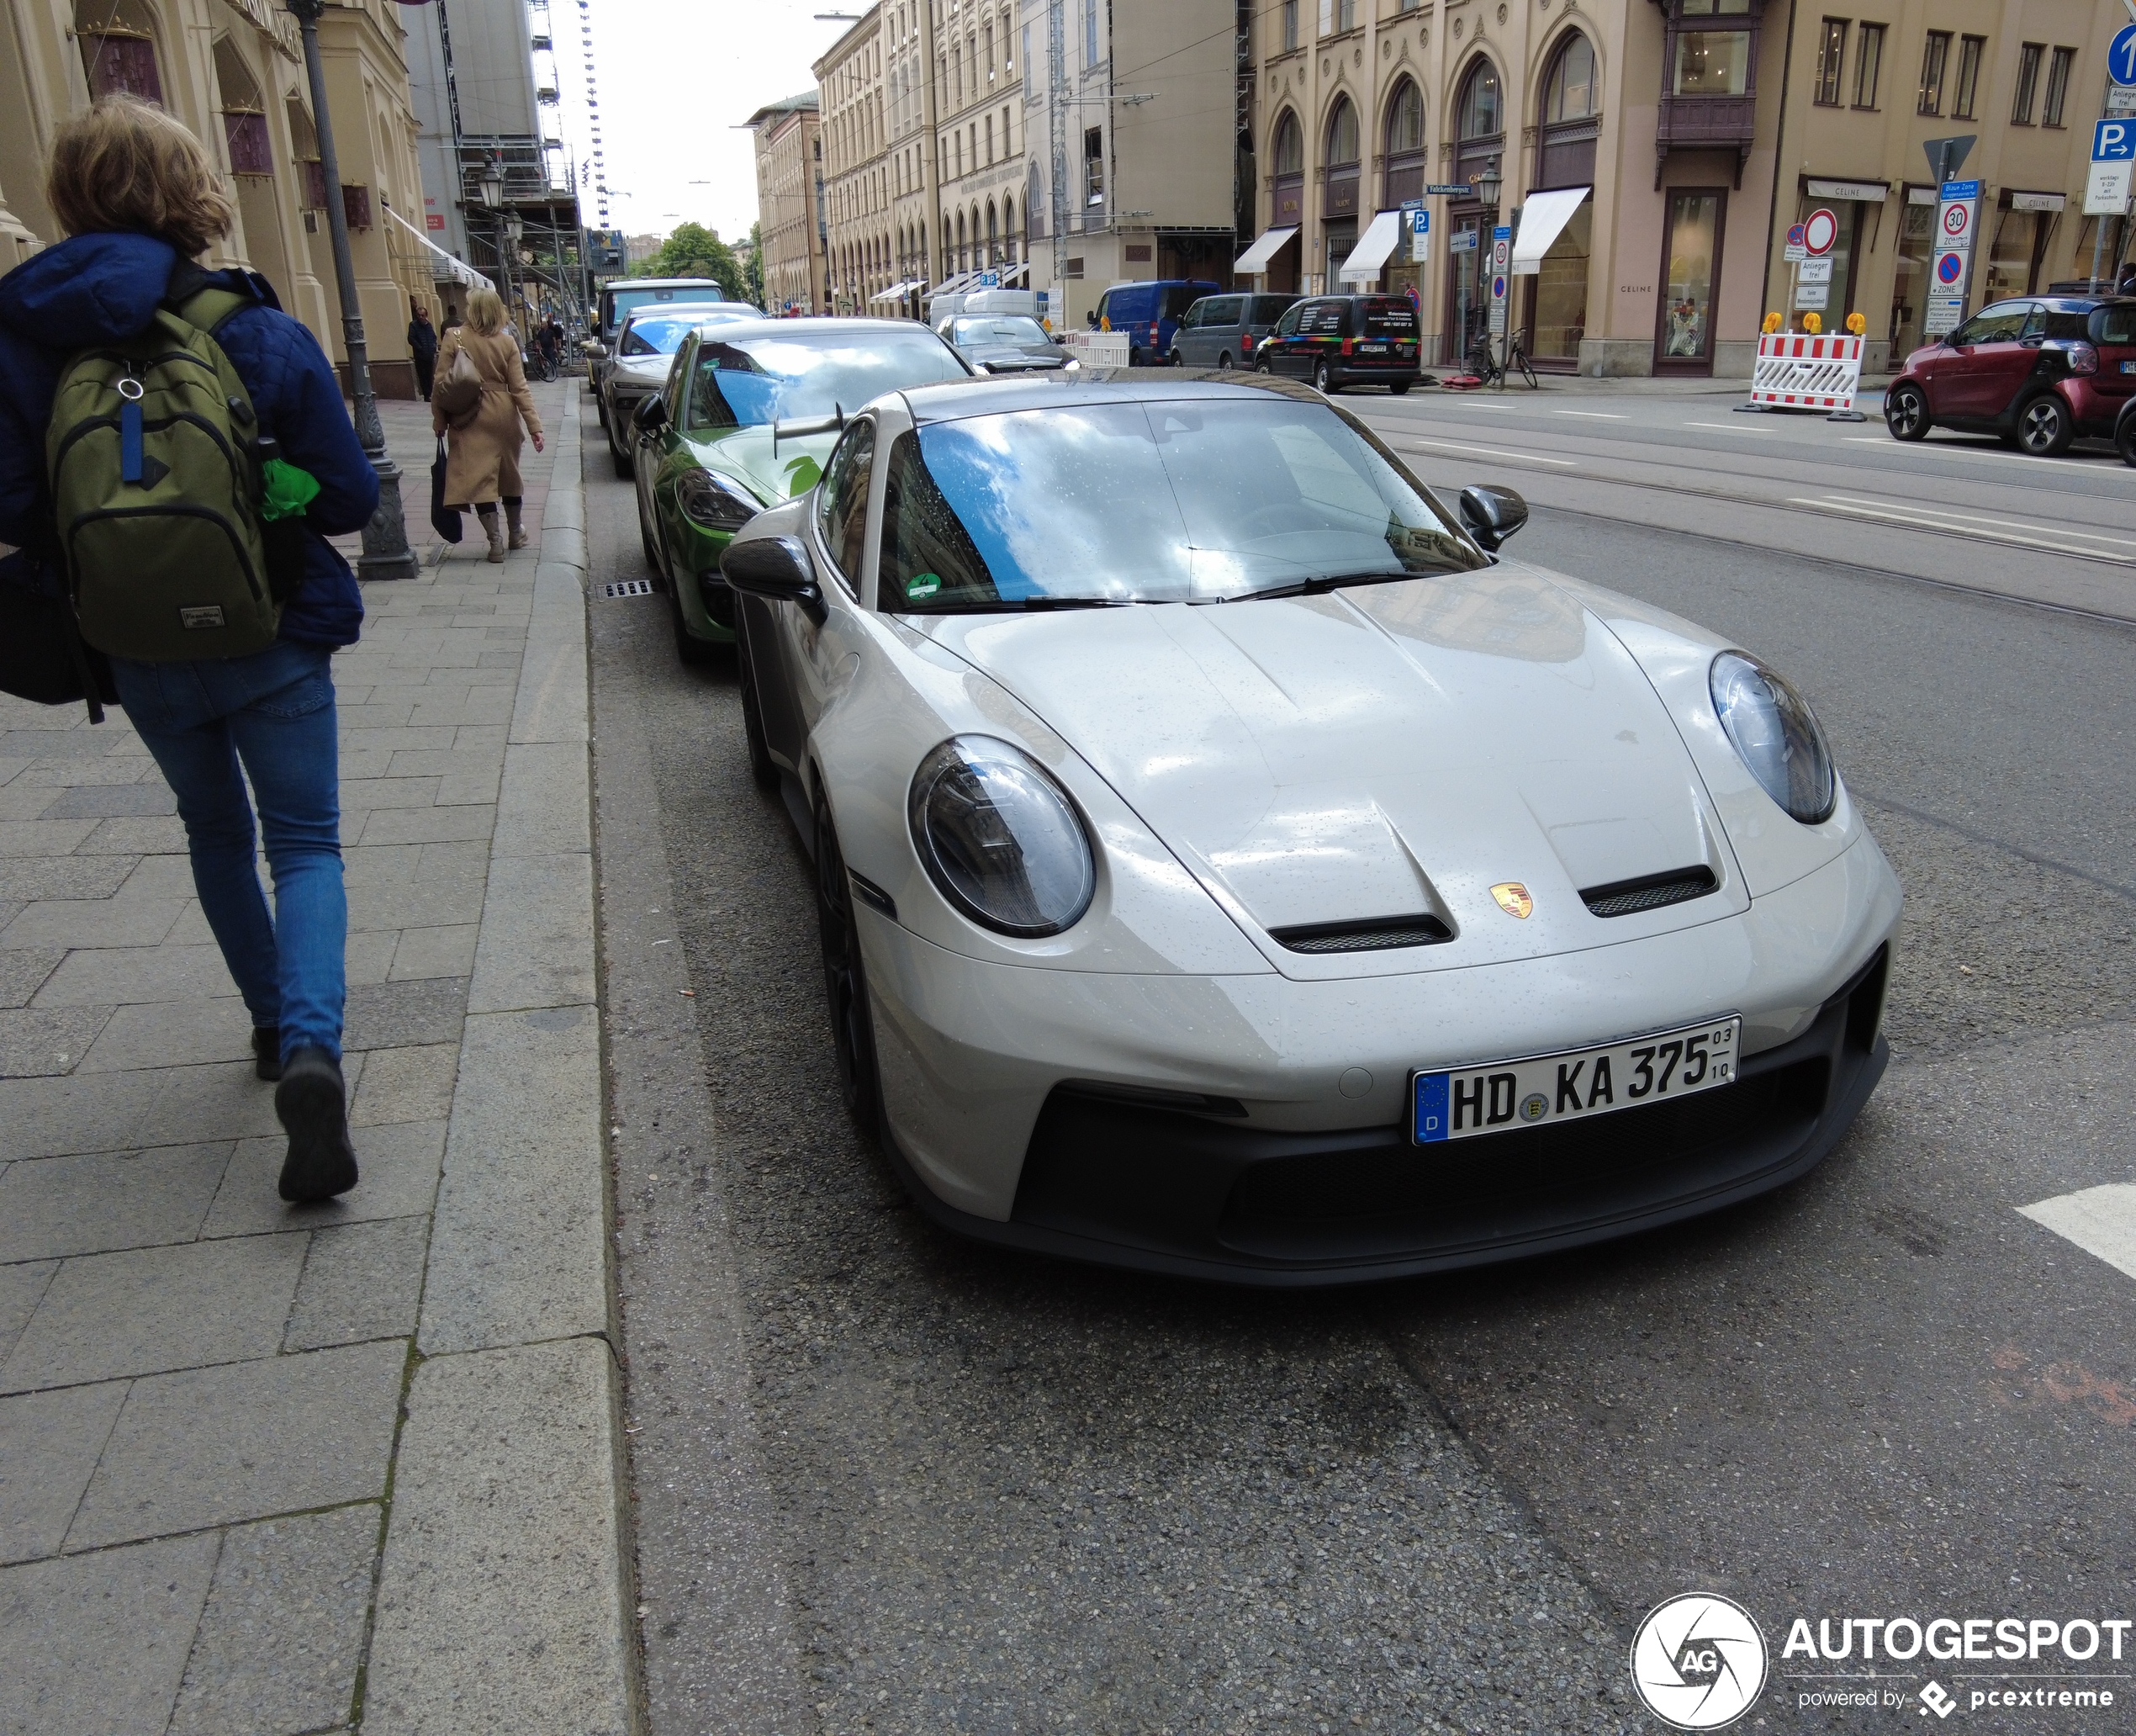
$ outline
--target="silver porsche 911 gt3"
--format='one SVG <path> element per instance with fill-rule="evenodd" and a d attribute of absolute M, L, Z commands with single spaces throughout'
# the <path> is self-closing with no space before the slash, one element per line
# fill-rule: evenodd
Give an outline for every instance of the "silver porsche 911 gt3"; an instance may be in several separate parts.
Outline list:
<path fill-rule="evenodd" d="M 758 781 L 780 789 L 815 857 L 824 966 L 844 1095 L 933 1218 L 960 1231 L 1017 1246 L 1252 1283 L 1328 1283 L 1445 1268 L 1619 1236 L 1741 1200 L 1801 1175 L 1832 1149 L 1886 1066 L 1879 1024 L 1900 892 L 1797 691 L 1755 657 L 1657 609 L 1497 554 L 1526 511 L 1509 491 L 1470 489 L 1452 517 L 1361 423 L 1302 386 L 1187 381 L 949 384 L 886 396 L 849 417 L 818 488 L 753 520 L 723 561 L 741 605 L 743 717 Z"/>

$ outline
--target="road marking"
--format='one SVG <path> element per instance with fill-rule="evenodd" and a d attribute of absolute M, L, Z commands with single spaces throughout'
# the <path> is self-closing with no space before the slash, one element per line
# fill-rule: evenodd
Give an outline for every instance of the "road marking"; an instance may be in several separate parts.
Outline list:
<path fill-rule="evenodd" d="M 2031 535 L 2018 535 L 1986 527 L 1879 504 L 1854 504 L 1839 497 L 1790 497 L 1787 504 L 1823 511 L 1835 511 L 1956 535 L 1971 536 L 2028 548 L 2122 564 L 2131 564 L 2132 557 L 2075 541 L 2054 541 L 2054 533 L 2043 527 L 2028 527 Z M 2099 542 L 2120 540 L 2100 537 Z M 2086 537 L 2090 533 L 2065 533 Z"/>
<path fill-rule="evenodd" d="M 1740 425 L 1726 425 L 1700 421 L 1690 421 L 1680 425 L 1685 426 L 1715 430 L 1740 434 L 1769 436 L 1779 431 L 1774 429 Z"/>
<path fill-rule="evenodd" d="M 1461 442 L 1430 440 L 1406 435 L 1400 437 L 1409 440 L 1412 444 L 1445 450 L 1491 457 L 1510 461 L 1577 468 L 1577 461 L 1508 451 Z"/>
<path fill-rule="evenodd" d="M 1573 410 L 1557 410 L 1552 413 L 1564 415 L 1586 417 L 1596 419 L 1625 420 L 1630 418 L 1626 415 L 1617 413 L 1592 412 Z"/>
<path fill-rule="evenodd" d="M 2114 1183 L 2091 1188 L 2017 1208 L 2020 1214 L 2052 1231 L 2127 1275 L 2136 1278 L 2136 1184 Z"/>
<path fill-rule="evenodd" d="M 1907 510 L 1931 517 L 1954 521 L 1959 524 L 1991 526 L 2045 537 L 2060 536 L 2080 540 L 2112 543 L 2136 550 L 2136 540 L 2096 532 L 2078 527 L 2049 527 L 1989 516 L 1923 503 L 1907 503 Z M 1887 503 L 1862 497 L 1832 496 L 1834 500 L 1874 507 L 1883 507 Z"/>
<path fill-rule="evenodd" d="M 1499 404 L 1470 399 L 1458 399 L 1454 401 L 1461 403 L 1465 408 L 1479 409 L 1516 414 L 1520 407 L 1509 405 Z"/>
<path fill-rule="evenodd" d="M 1906 443 L 1889 437 L 1843 437 L 1848 443 L 1873 443 L 1889 449 L 1908 450 L 1915 453 L 1989 458 L 2005 462 L 2012 461 L 2028 463 L 2049 462 L 2028 455 L 1941 442 Z"/>

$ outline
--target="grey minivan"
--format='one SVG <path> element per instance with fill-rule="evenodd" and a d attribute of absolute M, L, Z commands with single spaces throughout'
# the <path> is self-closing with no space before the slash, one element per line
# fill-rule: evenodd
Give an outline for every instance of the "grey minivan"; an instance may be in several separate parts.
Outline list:
<path fill-rule="evenodd" d="M 1224 369 L 1251 368 L 1255 349 L 1298 297 L 1295 294 L 1264 293 L 1209 295 L 1197 301 L 1178 325 L 1169 358 L 1171 364 Z"/>

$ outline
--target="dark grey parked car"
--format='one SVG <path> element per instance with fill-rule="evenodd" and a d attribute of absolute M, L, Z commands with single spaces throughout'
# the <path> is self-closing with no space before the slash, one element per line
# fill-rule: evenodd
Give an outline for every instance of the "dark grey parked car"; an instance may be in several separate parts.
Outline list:
<path fill-rule="evenodd" d="M 1036 319 L 1023 315 L 959 315 L 945 316 L 937 325 L 937 332 L 977 369 L 988 374 L 1059 370 L 1080 367 L 1055 341 Z"/>
<path fill-rule="evenodd" d="M 1196 302 L 1179 324 L 1168 360 L 1174 365 L 1221 368 L 1251 368 L 1255 347 L 1269 334 L 1285 311 L 1300 298 L 1295 294 L 1262 293 L 1207 296 Z"/>

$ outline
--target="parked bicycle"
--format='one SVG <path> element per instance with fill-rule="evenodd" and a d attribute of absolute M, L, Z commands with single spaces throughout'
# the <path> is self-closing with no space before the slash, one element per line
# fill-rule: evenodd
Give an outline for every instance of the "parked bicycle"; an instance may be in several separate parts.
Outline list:
<path fill-rule="evenodd" d="M 1509 377 L 1516 372 L 1530 389 L 1539 389 L 1539 382 L 1525 353 L 1518 332 L 1509 333 L 1505 344 L 1505 354 L 1502 361 L 1494 356 L 1488 334 L 1479 334 L 1473 339 L 1467 357 L 1467 369 L 1486 386 L 1495 384 L 1502 389 L 1509 383 Z"/>

